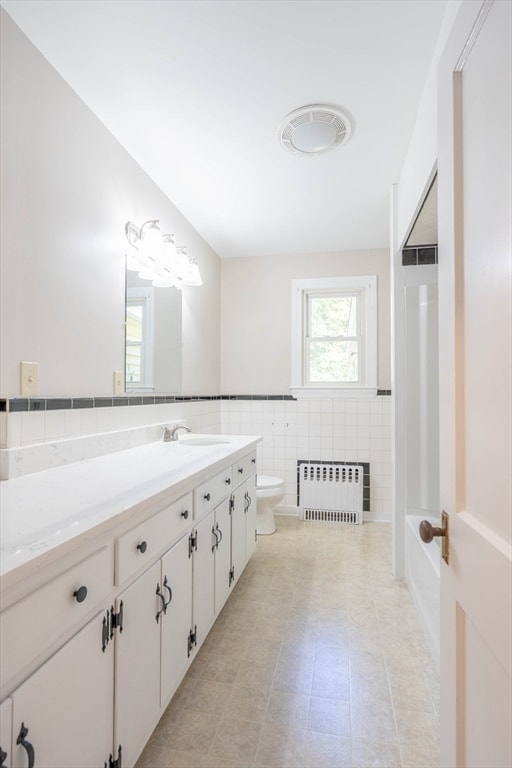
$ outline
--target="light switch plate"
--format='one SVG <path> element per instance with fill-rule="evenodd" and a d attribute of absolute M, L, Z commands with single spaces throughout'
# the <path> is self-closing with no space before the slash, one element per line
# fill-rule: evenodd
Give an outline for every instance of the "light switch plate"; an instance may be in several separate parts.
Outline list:
<path fill-rule="evenodd" d="M 20 364 L 20 394 L 24 397 L 33 397 L 38 396 L 39 392 L 38 370 L 39 364 L 35 362 L 22 361 Z"/>
<path fill-rule="evenodd" d="M 124 395 L 124 379 L 123 372 L 114 370 L 113 383 L 114 381 L 114 395 L 118 396 L 119 395 Z"/>

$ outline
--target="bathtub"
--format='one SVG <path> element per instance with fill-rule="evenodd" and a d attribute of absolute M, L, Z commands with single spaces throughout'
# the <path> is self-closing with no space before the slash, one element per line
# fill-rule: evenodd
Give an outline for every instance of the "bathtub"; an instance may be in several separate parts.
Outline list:
<path fill-rule="evenodd" d="M 430 544 L 424 544 L 419 535 L 419 524 L 422 519 L 428 519 L 435 527 L 440 525 L 439 518 L 431 517 L 425 514 L 407 514 L 405 520 L 405 536 L 406 580 L 424 629 L 426 639 L 439 665 L 440 641 L 440 561 L 441 555 L 439 539 L 435 538 Z"/>

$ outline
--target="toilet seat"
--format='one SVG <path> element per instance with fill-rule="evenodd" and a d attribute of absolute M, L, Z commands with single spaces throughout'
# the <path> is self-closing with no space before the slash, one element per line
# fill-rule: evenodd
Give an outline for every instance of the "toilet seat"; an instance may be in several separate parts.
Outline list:
<path fill-rule="evenodd" d="M 283 482 L 281 478 L 273 476 L 263 475 L 257 475 L 257 481 L 256 486 L 257 490 L 268 490 L 282 486 Z"/>

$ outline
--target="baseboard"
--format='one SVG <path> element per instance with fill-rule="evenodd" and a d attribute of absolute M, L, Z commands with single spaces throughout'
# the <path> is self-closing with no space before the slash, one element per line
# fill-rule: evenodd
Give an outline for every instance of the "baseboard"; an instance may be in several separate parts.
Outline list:
<path fill-rule="evenodd" d="M 277 505 L 274 509 L 274 514 L 280 516 L 286 516 L 301 517 L 301 510 L 299 506 L 293 505 Z"/>

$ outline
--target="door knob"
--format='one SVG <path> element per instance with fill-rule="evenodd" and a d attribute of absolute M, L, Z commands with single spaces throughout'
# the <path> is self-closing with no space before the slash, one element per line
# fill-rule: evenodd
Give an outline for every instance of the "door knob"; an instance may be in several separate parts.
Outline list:
<path fill-rule="evenodd" d="M 449 560 L 449 536 L 448 517 L 447 513 L 443 511 L 442 514 L 442 527 L 433 526 L 428 520 L 421 520 L 419 527 L 419 531 L 420 537 L 424 543 L 431 543 L 435 537 L 442 537 L 442 556 L 444 561 L 448 564 Z"/>

